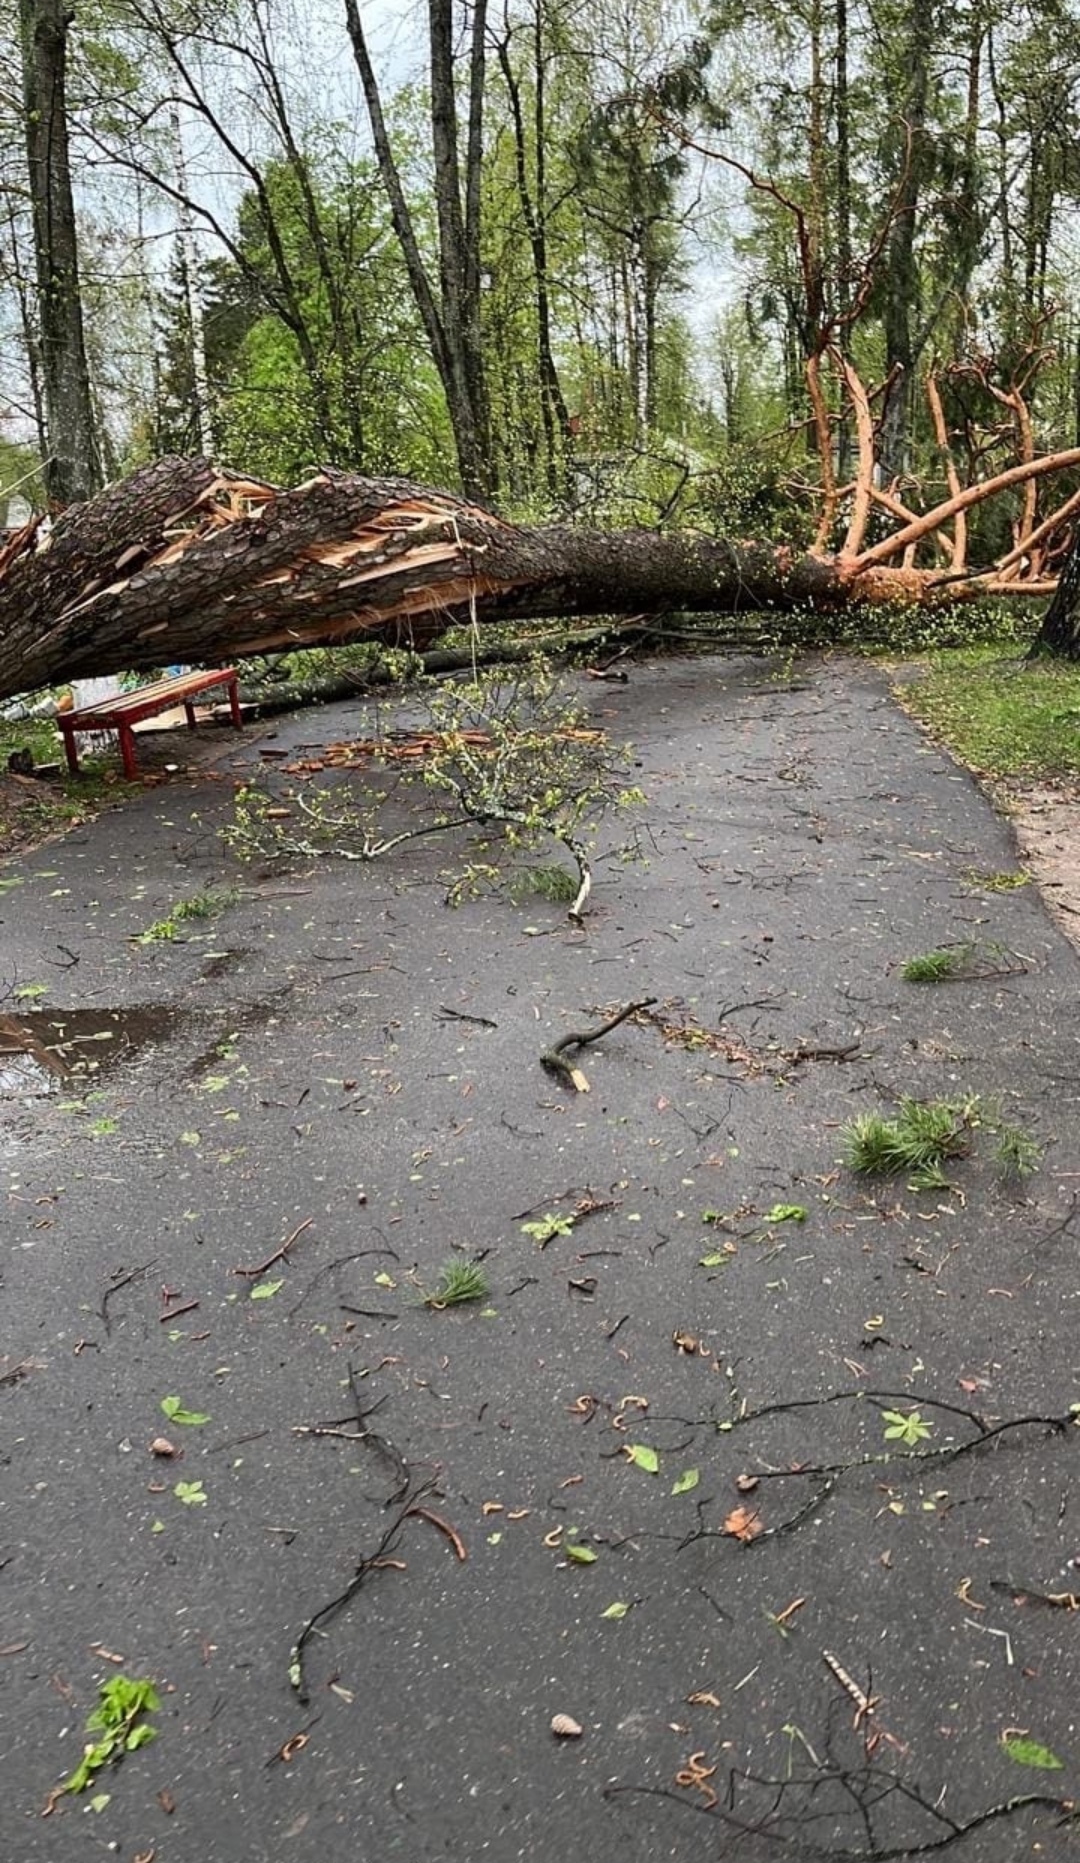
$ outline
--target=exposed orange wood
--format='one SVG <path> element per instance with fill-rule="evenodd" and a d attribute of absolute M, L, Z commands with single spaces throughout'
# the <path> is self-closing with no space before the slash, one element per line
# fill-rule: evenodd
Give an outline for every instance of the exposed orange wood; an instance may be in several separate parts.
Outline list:
<path fill-rule="evenodd" d="M 874 466 L 874 428 L 866 389 L 856 370 L 838 349 L 834 348 L 830 352 L 846 389 L 855 420 L 858 457 L 853 506 L 847 533 L 842 549 L 843 554 L 856 556 L 862 547 L 870 514 Z"/>
<path fill-rule="evenodd" d="M 926 392 L 938 445 L 943 457 L 951 497 L 958 498 L 962 489 L 951 448 L 943 406 L 934 371 L 930 369 L 926 379 Z M 958 510 L 955 517 L 954 540 L 951 546 L 953 566 L 958 570 L 964 567 L 966 562 L 967 534 L 966 516 L 963 510 Z"/>
<path fill-rule="evenodd" d="M 887 562 L 890 557 L 903 553 L 908 544 L 928 535 L 945 522 L 991 496 L 1010 487 L 1067 467 L 1080 464 L 1080 448 L 1070 448 L 1009 468 L 990 479 L 970 486 L 937 506 L 889 538 L 863 552 L 854 561 L 857 568 L 864 569 Z"/>
<path fill-rule="evenodd" d="M 1018 561 L 1080 509 L 1080 491 L 1077 491 L 1049 516 L 1026 538 L 998 561 L 996 567 L 1000 573 L 1015 561 Z"/>

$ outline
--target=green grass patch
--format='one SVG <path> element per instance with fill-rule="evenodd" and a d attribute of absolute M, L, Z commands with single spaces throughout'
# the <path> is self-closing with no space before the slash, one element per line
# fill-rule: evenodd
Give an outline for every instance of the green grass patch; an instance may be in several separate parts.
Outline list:
<path fill-rule="evenodd" d="M 984 892 L 999 893 L 1006 893 L 1018 890 L 1032 883 L 1032 875 L 1024 869 L 994 870 L 966 869 L 961 876 L 968 885 Z"/>
<path fill-rule="evenodd" d="M 920 984 L 938 984 L 951 981 L 967 981 L 1023 974 L 1027 968 L 1025 960 L 997 941 L 963 941 L 910 956 L 900 967 L 900 975 L 906 982 Z M 983 881 L 1007 882 L 1007 885 L 994 885 L 986 890 L 1012 890 L 1027 883 L 1028 875 L 1014 874 L 983 876 Z M 975 876 L 965 875 L 971 885 L 976 883 Z"/>
<path fill-rule="evenodd" d="M 919 676 L 896 690 L 901 702 L 964 762 L 993 777 L 1049 777 L 1080 774 L 1080 665 L 1054 661 L 1026 662 L 1013 643 L 1001 643 L 945 650 L 931 654 L 921 661 Z"/>
<path fill-rule="evenodd" d="M 1015 1183 L 1026 1180 L 1040 1168 L 1045 1148 L 1026 1127 L 1005 1119 L 999 1103 L 971 1096 L 959 1101 L 902 1099 L 892 1118 L 876 1112 L 858 1115 L 841 1128 L 844 1164 L 857 1175 L 892 1177 L 907 1175 L 910 1190 L 948 1189 L 945 1164 L 970 1155 L 978 1127 L 993 1136 L 992 1159 L 1002 1179 Z"/>

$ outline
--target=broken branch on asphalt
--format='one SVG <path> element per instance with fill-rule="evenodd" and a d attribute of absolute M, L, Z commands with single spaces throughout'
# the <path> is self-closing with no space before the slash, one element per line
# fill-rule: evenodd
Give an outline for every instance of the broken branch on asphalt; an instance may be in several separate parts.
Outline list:
<path fill-rule="evenodd" d="M 305 1657 L 308 1644 L 315 1635 L 349 1605 L 362 1588 L 372 1571 L 380 1569 L 396 1549 L 406 1520 L 421 1501 L 434 1491 L 434 1484 L 429 1479 L 401 1502 L 372 1552 L 358 1562 L 352 1578 L 343 1590 L 306 1620 L 290 1652 L 289 1665 L 289 1681 L 300 1701 L 306 1706 L 310 1699 L 305 1673 Z"/>
<path fill-rule="evenodd" d="M 386 1400 L 385 1395 L 365 1406 L 359 1388 L 360 1381 L 368 1372 L 358 1372 L 351 1363 L 348 1372 L 350 1390 L 355 1407 L 353 1416 L 320 1424 L 293 1426 L 292 1434 L 320 1437 L 333 1437 L 369 1446 L 391 1467 L 397 1479 L 397 1485 L 386 1501 L 386 1505 L 395 1505 L 403 1500 L 410 1486 L 410 1473 L 406 1459 L 390 1439 L 370 1427 L 370 1419 L 379 1411 Z"/>
<path fill-rule="evenodd" d="M 597 1041 L 611 1032 L 629 1018 L 653 1006 L 658 999 L 648 998 L 629 1004 L 596 1029 L 569 1032 L 555 1042 L 539 1056 L 540 1065 L 578 1092 L 589 1092 L 589 1084 L 583 1072 L 566 1058 L 568 1051 L 581 1048 Z"/>
<path fill-rule="evenodd" d="M 911 1464 L 944 1464 L 983 1449 L 1020 1430 L 1041 1429 L 1057 1437 L 1080 1424 L 1080 1414 L 1072 1407 L 1062 1415 L 1026 1414 L 991 1424 L 977 1413 L 949 1401 L 909 1392 L 854 1390 L 830 1392 L 819 1397 L 782 1400 L 752 1410 L 742 1407 L 737 1415 L 719 1422 L 715 1417 L 695 1419 L 698 1427 L 710 1426 L 722 1435 L 767 1418 L 826 1408 L 841 1403 L 884 1405 L 902 1403 L 912 1411 L 935 1410 L 964 1419 L 975 1433 L 963 1440 L 906 1449 L 892 1446 L 828 1462 L 794 1462 L 785 1467 L 753 1467 L 737 1483 L 743 1493 L 765 1481 L 803 1480 L 814 1484 L 811 1494 L 790 1517 L 748 1535 L 734 1534 L 743 1544 L 758 1546 L 796 1529 L 817 1511 L 844 1477 L 868 1468 L 892 1469 Z M 700 1526 L 682 1539 L 683 1548 L 703 1538 L 733 1537 L 729 1529 Z M 671 1418 L 656 1416 L 653 1421 L 695 1422 L 685 1417 Z"/>
<path fill-rule="evenodd" d="M 1080 1595 L 1072 1592 L 1048 1593 L 1025 1585 L 1015 1584 L 1009 1581 L 991 1579 L 990 1589 L 1010 1596 L 1016 1604 L 1031 1603 L 1073 1612 L 1080 1611 Z"/>
<path fill-rule="evenodd" d="M 451 1525 L 432 1510 L 423 1505 L 414 1505 L 408 1509 L 409 1516 L 426 1520 L 447 1538 L 452 1546 L 459 1561 L 464 1562 L 467 1558 L 467 1552 L 461 1537 Z"/>
<path fill-rule="evenodd" d="M 724 1797 L 712 1802 L 689 1799 L 670 1787 L 618 1783 L 602 1788 L 606 1800 L 639 1797 L 666 1801 L 684 1811 L 706 1817 L 745 1837 L 763 1837 L 780 1850 L 792 1852 L 800 1863 L 915 1863 L 915 1859 L 938 1856 L 975 1833 L 1029 1811 L 1044 1810 L 1056 1814 L 1056 1829 L 1076 1824 L 1080 1816 L 1072 1799 L 1047 1793 L 1018 1794 L 963 1819 L 954 1819 L 905 1780 L 866 1763 L 851 1769 L 826 1760 L 812 1773 L 772 1779 L 731 1768 Z M 865 1846 L 824 1846 L 807 1839 L 806 1826 L 815 1804 L 831 1786 L 844 1807 L 860 1818 L 869 1838 Z M 873 1815 L 888 1799 L 899 1799 L 943 1831 L 931 1837 L 909 1841 L 875 1841 Z M 769 1803 L 759 1818 L 740 1812 L 737 1807 L 740 1786 L 769 1794 Z M 785 1809 L 794 1798 L 796 1809 Z"/>

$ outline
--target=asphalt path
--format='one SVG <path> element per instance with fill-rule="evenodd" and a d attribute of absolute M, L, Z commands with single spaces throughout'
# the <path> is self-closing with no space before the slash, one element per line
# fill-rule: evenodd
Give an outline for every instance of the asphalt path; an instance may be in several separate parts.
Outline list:
<path fill-rule="evenodd" d="M 633 750 L 646 799 L 637 861 L 603 860 L 584 931 L 543 898 L 442 903 L 447 847 L 420 843 L 381 865 L 238 870 L 219 838 L 237 780 L 271 748 L 318 762 L 318 746 L 372 729 L 363 703 L 294 715 L 256 742 L 223 737 L 218 760 L 0 869 L 0 963 L 9 1014 L 76 1031 L 83 1071 L 0 1099 L 4 1200 L 0 1528 L 0 1855 L 14 1863 L 109 1857 L 157 1863 L 459 1863 L 940 1856 L 962 1863 L 1080 1855 L 1060 1805 L 1079 1795 L 1076 1437 L 1078 961 L 1030 886 L 1004 886 L 1017 861 L 1009 834 L 970 779 L 901 715 L 878 672 L 857 663 L 724 660 L 634 666 L 626 686 L 580 684 L 597 721 Z M 909 1096 L 980 1105 L 971 1150 L 936 1191 L 854 1176 L 842 1163 L 844 1122 Z M 41 1815 L 80 1758 L 101 1682 L 121 1674 L 157 1684 L 156 1738 Z M 538 1065 L 545 1047 L 646 997 L 657 1003 L 578 1055 L 590 1092 L 577 1094 Z M 226 882 L 245 888 L 229 910 L 167 942 L 133 941 L 181 900 Z M 976 975 L 935 986 L 905 983 L 904 959 L 950 943 L 974 946 Z M 458 1309 L 423 1304 L 447 1259 L 480 1260 L 490 1293 Z M 1035 1176 L 1011 1181 L 993 1161 L 995 1118 L 1030 1131 L 1046 1153 Z"/>

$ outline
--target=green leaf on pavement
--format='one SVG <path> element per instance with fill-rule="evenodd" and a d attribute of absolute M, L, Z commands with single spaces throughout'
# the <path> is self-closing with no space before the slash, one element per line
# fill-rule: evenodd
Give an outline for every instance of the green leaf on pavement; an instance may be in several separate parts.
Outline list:
<path fill-rule="evenodd" d="M 170 1421 L 179 1425 L 195 1427 L 203 1425 L 210 1421 L 209 1414 L 192 1411 L 185 1408 L 180 1398 L 176 1396 L 166 1396 L 161 1401 L 160 1408 Z"/>
<path fill-rule="evenodd" d="M 1064 1762 L 1046 1747 L 1035 1741 L 1025 1738 L 1013 1737 L 1004 1739 L 1001 1743 L 1004 1751 L 1014 1762 L 1030 1768 L 1051 1771 L 1063 1769 Z"/>
<path fill-rule="evenodd" d="M 912 1447 L 931 1436 L 933 1426 L 925 1420 L 916 1408 L 906 1414 L 891 1410 L 882 1410 L 881 1415 L 884 1426 L 884 1436 L 886 1440 L 899 1441 Z"/>

